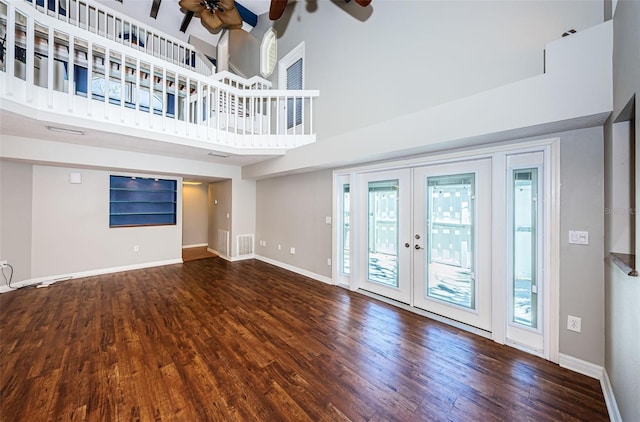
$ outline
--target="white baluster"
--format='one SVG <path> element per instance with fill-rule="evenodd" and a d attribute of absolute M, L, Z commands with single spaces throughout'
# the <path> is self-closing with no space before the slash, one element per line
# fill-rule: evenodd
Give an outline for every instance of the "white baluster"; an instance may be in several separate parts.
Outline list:
<path fill-rule="evenodd" d="M 27 94 L 26 98 L 27 102 L 33 102 L 34 98 L 34 92 L 35 56 L 35 44 L 34 39 L 35 35 L 34 26 L 34 20 L 31 16 L 27 16 L 26 39 L 26 72 Z"/>
<path fill-rule="evenodd" d="M 69 34 L 68 59 L 68 67 L 67 71 L 68 75 L 68 111 L 72 113 L 74 108 L 75 84 L 75 74 L 74 70 L 75 62 L 75 38 L 73 34 Z"/>
<path fill-rule="evenodd" d="M 104 119 L 107 120 L 109 119 L 110 89 L 111 79 L 111 58 L 110 47 L 105 47 L 104 72 L 105 85 L 104 94 Z"/>
<path fill-rule="evenodd" d="M 47 44 L 48 42 L 47 51 L 47 105 L 49 109 L 53 108 L 53 102 L 54 80 L 55 46 L 54 29 L 48 26 L 47 31 Z"/>
<path fill-rule="evenodd" d="M 88 43 L 87 62 L 87 115 L 90 116 L 92 115 L 92 97 L 93 91 L 92 93 L 93 70 L 93 44 L 89 39 Z"/>

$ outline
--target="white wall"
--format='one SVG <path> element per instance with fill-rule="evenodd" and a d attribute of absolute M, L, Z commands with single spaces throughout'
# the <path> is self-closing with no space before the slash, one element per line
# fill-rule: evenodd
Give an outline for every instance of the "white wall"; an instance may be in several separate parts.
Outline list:
<path fill-rule="evenodd" d="M 332 215 L 332 171 L 321 171 L 261 180 L 257 182 L 257 221 L 256 254 L 272 260 L 303 269 L 322 276 L 331 277 L 331 266 L 327 265 L 327 259 L 331 258 L 332 250 L 331 244 L 332 238 L 331 225 L 325 224 L 325 218 Z M 296 248 L 295 256 L 290 253 L 290 247 Z M 265 241 L 267 246 L 260 246 L 260 241 Z"/>
<path fill-rule="evenodd" d="M 371 3 L 372 14 L 364 21 L 355 19 L 331 1 L 317 1 L 317 11 L 307 12 L 306 2 L 293 3 L 282 19 L 274 24 L 278 34 L 278 57 L 283 57 L 304 39 L 306 48 L 305 88 L 320 90 L 321 98 L 314 106 L 319 140 L 480 92 L 543 73 L 545 44 L 561 37 L 562 33 L 571 28 L 581 31 L 603 21 L 603 7 L 600 1 L 394 1 L 377 0 Z M 353 2 L 344 8 L 361 14 L 361 8 Z"/>
<path fill-rule="evenodd" d="M 635 421 L 640 420 L 640 370 L 640 342 L 637 337 L 640 332 L 640 321 L 638 304 L 640 300 L 640 283 L 637 277 L 629 277 L 619 268 L 610 262 L 607 265 L 607 282 L 606 297 L 607 313 L 606 336 L 606 370 L 612 385 L 616 400 L 618 409 L 623 421 Z"/>
<path fill-rule="evenodd" d="M 638 277 L 629 277 L 614 265 L 607 265 L 606 312 L 606 340 L 605 351 L 606 357 L 605 368 L 609 376 L 621 418 L 625 421 L 640 420 L 640 359 L 640 342 L 637 337 L 640 332 L 640 282 Z M 640 1 L 618 0 L 614 5 L 613 27 L 614 31 L 613 46 L 613 98 L 614 108 L 611 120 L 608 124 L 607 131 L 612 142 L 616 142 L 616 131 L 625 123 L 620 123 L 613 127 L 612 122 L 630 120 L 635 127 L 629 126 L 629 133 L 635 148 L 635 175 L 626 180 L 629 188 L 635 186 L 635 203 L 630 204 L 635 211 L 635 228 L 631 223 L 627 225 L 628 235 L 635 238 L 636 264 L 640 237 L 640 216 L 637 211 L 640 206 L 640 173 L 637 166 L 640 161 L 640 149 L 638 143 L 638 133 L 640 133 L 640 107 L 638 107 L 638 93 L 640 93 L 640 79 L 638 71 L 640 67 Z M 635 117 L 625 108 L 635 102 Z M 610 229 L 606 235 L 615 240 L 616 232 Z M 613 191 L 618 188 L 609 184 L 606 189 Z M 613 160 L 610 155 L 607 160 Z"/>
<path fill-rule="evenodd" d="M 581 359 L 599 366 L 604 366 L 604 188 L 604 136 L 602 128 L 593 128 L 566 133 L 561 139 L 561 184 L 560 199 L 561 203 L 560 240 L 560 353 Z M 589 231 L 589 245 L 576 245 L 568 243 L 568 230 Z M 582 318 L 582 333 L 576 333 L 566 329 L 568 315 Z"/>
<path fill-rule="evenodd" d="M 29 279 L 31 274 L 32 198 L 32 165 L 23 163 L 0 160 L 0 260 L 6 260 L 13 268 L 13 282 Z M 0 287 L 6 284 L 4 278 L 0 278 Z M 5 269 L 5 274 L 9 277 L 11 269 Z"/>
<path fill-rule="evenodd" d="M 256 182 L 252 180 L 247 180 L 239 178 L 234 178 L 231 184 L 231 199 L 232 203 L 231 206 L 233 218 L 231 222 L 232 239 L 232 257 L 238 256 L 236 252 L 237 245 L 237 236 L 252 234 L 256 234 Z"/>
<path fill-rule="evenodd" d="M 196 245 L 208 244 L 208 195 L 207 184 L 199 185 L 182 185 L 183 205 L 183 214 L 182 221 L 183 225 L 182 238 L 182 246 L 185 247 Z"/>
<path fill-rule="evenodd" d="M 226 180 L 220 182 L 210 183 L 208 187 L 209 197 L 209 233 L 208 237 L 209 247 L 224 256 L 224 252 L 219 246 L 218 230 L 222 230 L 231 231 L 232 215 L 232 180 Z M 230 251 L 227 254 L 228 258 Z"/>
<path fill-rule="evenodd" d="M 587 127 L 602 126 L 612 110 L 611 79 L 612 23 L 607 22 L 547 44 L 548 64 L 553 71 L 431 107 L 359 128 L 288 151 L 285 156 L 243 167 L 243 177 L 259 178 L 340 165 L 353 165 L 372 161 L 445 150 L 465 146 L 471 146 Z M 361 113 L 348 90 L 337 102 L 353 104 L 355 116 Z M 330 126 L 339 124 L 342 118 L 341 114 L 334 114 Z M 381 104 L 380 108 L 394 110 L 390 104 Z M 329 101 L 320 90 L 322 101 Z M 386 75 L 379 75 L 380 80 L 386 80 Z"/>
<path fill-rule="evenodd" d="M 33 173 L 31 278 L 41 278 L 157 262 L 181 260 L 182 212 L 182 199 L 180 189 L 177 196 L 177 225 L 109 228 L 109 175 L 114 173 L 105 171 L 34 165 Z M 82 176 L 82 184 L 69 184 L 69 172 L 79 172 Z M 159 174 L 135 175 L 143 177 L 164 177 Z M 137 244 L 139 251 L 133 252 Z"/>

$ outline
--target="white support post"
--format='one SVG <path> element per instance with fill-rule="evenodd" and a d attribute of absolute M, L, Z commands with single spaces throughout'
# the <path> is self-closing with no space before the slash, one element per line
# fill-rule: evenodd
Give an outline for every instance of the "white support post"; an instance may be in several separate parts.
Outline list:
<path fill-rule="evenodd" d="M 35 55 L 35 43 L 34 39 L 35 35 L 34 24 L 34 19 L 27 15 L 26 40 L 26 72 L 27 94 L 26 99 L 29 103 L 33 102 L 34 98 Z"/>
<path fill-rule="evenodd" d="M 220 118 L 222 110 L 221 103 L 220 89 L 219 87 L 215 89 L 214 96 L 215 106 L 216 130 L 216 139 L 219 139 L 220 123 Z"/>
<path fill-rule="evenodd" d="M 93 70 L 93 44 L 89 39 L 87 42 L 88 46 L 87 57 L 87 115 L 90 116 L 92 115 L 92 98 L 93 94 L 92 90 Z"/>
<path fill-rule="evenodd" d="M 313 97 L 310 97 L 309 102 L 309 135 L 312 135 L 313 133 Z"/>
<path fill-rule="evenodd" d="M 120 118 L 123 124 L 125 120 L 126 94 L 126 70 L 127 72 L 126 65 L 126 57 L 124 52 L 120 53 L 121 57 L 120 72 Z"/>
<path fill-rule="evenodd" d="M 161 82 L 162 88 L 161 111 L 162 131 L 166 131 L 166 122 L 168 111 L 167 86 L 166 68 L 162 68 L 162 78 Z"/>
<path fill-rule="evenodd" d="M 68 67 L 67 71 L 68 77 L 68 111 L 73 113 L 74 106 L 75 84 L 75 74 L 74 70 L 75 64 L 75 37 L 71 34 L 69 34 L 68 63 Z"/>
<path fill-rule="evenodd" d="M 152 129 L 153 127 L 154 105 L 155 79 L 155 68 L 153 63 L 150 63 L 149 89 L 149 128 Z"/>
<path fill-rule="evenodd" d="M 190 134 L 189 130 L 191 119 L 191 95 L 190 91 L 191 85 L 191 79 L 188 75 L 186 79 L 185 94 L 185 134 L 188 138 Z"/>
<path fill-rule="evenodd" d="M 141 109 L 140 98 L 140 81 L 141 75 L 140 58 L 136 56 L 136 67 L 134 71 L 136 85 L 134 109 L 138 112 L 135 113 L 135 122 L 136 126 L 140 126 L 140 113 Z"/>
<path fill-rule="evenodd" d="M 55 47 L 54 29 L 48 26 L 47 31 L 47 106 L 49 109 L 53 109 L 53 102 L 54 80 Z"/>
<path fill-rule="evenodd" d="M 108 121 L 109 117 L 110 91 L 110 86 L 111 80 L 110 76 L 111 70 L 111 55 L 109 47 L 105 47 L 104 72 L 105 86 L 104 99 L 104 119 Z"/>
<path fill-rule="evenodd" d="M 14 5 L 10 3 L 7 6 L 7 21 L 6 44 L 6 59 L 5 66 L 8 79 L 11 80 L 15 75 L 15 41 L 16 43 L 15 34 L 15 15 L 16 13 Z M 13 96 L 14 84 L 8 83 L 6 86 L 6 94 L 9 96 Z"/>
<path fill-rule="evenodd" d="M 280 122 L 281 118 L 280 113 L 281 113 L 280 104 L 280 96 L 276 97 L 276 136 L 279 136 L 280 132 Z"/>
<path fill-rule="evenodd" d="M 195 118 L 196 128 L 196 138 L 199 138 L 201 129 L 200 127 L 202 123 L 202 115 L 205 109 L 205 105 L 204 103 L 201 89 L 202 89 L 201 81 L 198 79 L 196 87 L 196 100 L 194 104 L 194 111 L 196 114 Z"/>
<path fill-rule="evenodd" d="M 178 120 L 179 112 L 178 108 L 179 100 L 179 78 L 178 74 L 174 72 L 174 100 L 173 98 L 174 104 L 174 119 L 173 117 L 174 125 L 174 130 L 177 135 L 178 132 Z"/>
<path fill-rule="evenodd" d="M 206 111 L 207 115 L 207 122 L 206 139 L 209 140 L 211 139 L 211 123 L 212 119 L 213 101 L 213 97 L 211 91 L 211 85 L 207 83 L 207 107 Z"/>

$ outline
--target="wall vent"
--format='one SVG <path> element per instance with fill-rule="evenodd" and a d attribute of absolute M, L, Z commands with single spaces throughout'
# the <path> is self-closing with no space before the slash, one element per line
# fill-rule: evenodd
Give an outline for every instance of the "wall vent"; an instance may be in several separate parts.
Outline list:
<path fill-rule="evenodd" d="M 237 236 L 237 256 L 241 256 L 252 255 L 254 254 L 254 234 L 246 234 Z"/>
<path fill-rule="evenodd" d="M 225 256 L 229 256 L 229 251 L 230 247 L 229 246 L 230 232 L 227 230 L 218 229 L 217 248 L 217 252 L 221 255 Z"/>

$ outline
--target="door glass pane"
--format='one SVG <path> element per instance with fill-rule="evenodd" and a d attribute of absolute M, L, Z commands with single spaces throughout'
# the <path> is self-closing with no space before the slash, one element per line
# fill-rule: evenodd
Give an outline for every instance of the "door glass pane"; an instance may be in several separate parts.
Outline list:
<path fill-rule="evenodd" d="M 342 270 L 343 274 L 348 275 L 350 274 L 350 253 L 349 249 L 350 245 L 350 184 L 343 184 L 342 203 L 342 249 L 343 247 L 342 256 Z"/>
<path fill-rule="evenodd" d="M 368 280 L 398 288 L 398 226 L 399 180 L 394 180 L 369 182 L 368 189 Z"/>
<path fill-rule="evenodd" d="M 427 177 L 426 214 L 426 251 L 427 255 L 425 271 L 428 297 L 475 310 L 475 294 L 474 257 L 474 212 L 475 174 L 463 174 L 432 177 Z"/>
<path fill-rule="evenodd" d="M 537 311 L 536 259 L 537 243 L 536 228 L 537 206 L 537 169 L 518 169 L 513 172 L 513 252 L 513 322 L 525 325 L 533 328 L 537 328 Z"/>

